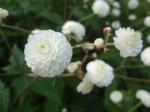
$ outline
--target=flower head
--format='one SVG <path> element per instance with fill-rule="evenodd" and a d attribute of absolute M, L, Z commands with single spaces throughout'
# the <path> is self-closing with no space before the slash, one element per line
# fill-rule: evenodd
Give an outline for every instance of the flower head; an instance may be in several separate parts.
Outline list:
<path fill-rule="evenodd" d="M 92 6 L 93 13 L 99 16 L 100 17 L 105 17 L 109 14 L 110 10 L 110 7 L 106 1 L 102 0 L 95 0 L 95 1 Z"/>
<path fill-rule="evenodd" d="M 94 86 L 90 80 L 86 78 L 88 77 L 85 76 L 83 80 L 82 79 L 82 83 L 81 81 L 77 87 L 77 91 L 83 94 L 87 94 L 91 92 L 92 91 Z"/>
<path fill-rule="evenodd" d="M 67 40 L 66 39 L 64 35 L 58 32 L 56 32 L 52 30 L 38 30 L 38 31 L 31 34 L 29 36 L 27 44 L 26 43 L 24 52 L 25 56 L 25 59 L 27 64 L 31 69 L 32 72 L 42 77 L 52 77 L 56 75 L 60 75 L 69 64 L 72 56 L 72 50 L 71 46 Z"/>
<path fill-rule="evenodd" d="M 146 47 L 148 48 L 145 48 L 141 54 L 141 59 L 144 64 L 148 66 L 150 66 L 150 47 Z"/>
<path fill-rule="evenodd" d="M 114 39 L 114 44 L 116 48 L 120 51 L 120 55 L 125 58 L 130 56 L 133 57 L 137 56 L 140 53 L 143 46 L 142 42 L 143 44 L 143 42 L 141 38 L 141 34 L 140 36 L 139 33 L 135 32 L 133 29 L 129 28 L 122 28 L 118 29 L 115 33 L 116 33 L 116 37 L 112 38 Z"/>
<path fill-rule="evenodd" d="M 128 3 L 128 8 L 132 10 L 136 9 L 139 5 L 139 1 L 137 0 L 129 0 Z"/>
<path fill-rule="evenodd" d="M 74 39 L 78 42 L 79 42 L 84 39 L 82 38 L 84 37 L 86 32 L 85 28 L 81 23 L 73 21 L 68 21 L 63 25 L 62 29 L 62 33 L 66 35 L 69 40 Z"/>
<path fill-rule="evenodd" d="M 8 16 L 8 11 L 4 9 L 0 8 L 0 22 L 1 20 L 2 19 Z"/>
<path fill-rule="evenodd" d="M 106 87 L 110 85 L 114 77 L 113 70 L 113 68 L 109 65 L 103 61 L 101 60 L 94 60 L 96 61 L 92 61 L 88 63 L 86 67 L 87 73 L 86 75 L 87 77 L 91 82 L 99 87 Z"/>
<path fill-rule="evenodd" d="M 141 100 L 142 104 L 146 106 L 146 107 L 150 107 L 150 93 L 148 91 L 144 90 L 138 90 L 136 93 L 136 98 L 140 100 Z"/>
<path fill-rule="evenodd" d="M 123 95 L 121 91 L 116 90 L 112 92 L 110 96 L 111 101 L 114 103 L 120 103 L 123 99 Z"/>
<path fill-rule="evenodd" d="M 150 27 L 150 16 L 146 16 L 148 17 L 145 17 L 144 21 L 144 25 L 148 27 Z"/>

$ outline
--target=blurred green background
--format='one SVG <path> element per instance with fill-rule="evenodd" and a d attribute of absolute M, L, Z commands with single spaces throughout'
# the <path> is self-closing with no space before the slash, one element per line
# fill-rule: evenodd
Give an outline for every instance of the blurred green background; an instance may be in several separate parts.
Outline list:
<path fill-rule="evenodd" d="M 95 87 L 91 93 L 87 95 L 82 95 L 76 91 L 76 87 L 80 81 L 80 80 L 74 77 L 69 77 L 67 78 L 41 78 L 36 81 L 33 85 L 19 101 L 15 104 L 11 110 L 13 112 L 62 112 L 62 108 L 67 108 L 68 112 L 126 112 L 130 109 L 138 102 L 135 98 L 135 92 L 139 89 L 143 89 L 150 90 L 149 84 L 139 83 L 132 81 L 124 80 L 116 78 L 111 85 L 107 88 L 101 88 Z M 86 8 L 83 0 L 0 0 L 0 7 L 5 9 L 9 11 L 9 16 L 4 21 L 4 23 L 16 26 L 21 27 L 30 31 L 34 29 L 48 29 L 50 28 L 61 32 L 61 28 L 65 21 L 70 20 L 80 21 L 82 19 L 92 13 L 91 7 L 94 0 L 90 0 L 86 4 Z M 32 78 L 25 76 L 29 71 L 25 63 L 24 58 L 23 50 L 28 37 L 27 33 L 14 30 L 8 28 L 0 27 L 0 112 L 5 112 L 17 94 L 19 94 Z M 143 24 L 143 18 L 148 15 L 150 15 L 150 4 L 147 3 L 146 0 L 140 0 L 140 6 L 136 10 L 130 11 L 127 7 L 127 0 L 119 0 L 121 7 L 121 13 L 120 17 L 114 17 L 110 15 L 105 18 L 100 18 L 96 16 L 90 19 L 81 22 L 85 25 L 87 32 L 86 36 L 84 40 L 85 41 L 93 42 L 97 37 L 103 37 L 102 30 L 105 26 L 110 26 L 111 22 L 116 20 L 120 21 L 122 26 L 126 27 L 129 26 L 143 33 L 144 47 L 149 45 L 146 40 L 146 36 L 150 33 L 150 29 L 145 27 Z M 110 48 L 111 52 L 107 54 L 100 52 L 98 54 L 98 58 L 104 60 L 116 68 L 120 65 L 123 59 L 119 55 L 119 51 L 113 48 Z M 133 69 L 128 68 L 120 71 L 119 70 L 119 74 L 124 74 L 130 76 L 141 78 L 150 78 L 150 72 L 149 68 Z M 114 104 L 110 101 L 109 96 L 111 92 L 116 89 L 118 89 L 122 91 L 124 95 L 124 101 L 119 105 Z M 130 58 L 126 61 L 127 65 L 141 64 L 140 57 Z M 84 55 L 81 50 L 75 50 L 72 61 L 80 60 Z M 133 21 L 128 21 L 128 15 L 133 13 L 137 15 L 137 19 Z M 136 112 L 150 112 L 148 108 L 141 106 Z M 72 44 L 76 44 L 74 41 Z"/>

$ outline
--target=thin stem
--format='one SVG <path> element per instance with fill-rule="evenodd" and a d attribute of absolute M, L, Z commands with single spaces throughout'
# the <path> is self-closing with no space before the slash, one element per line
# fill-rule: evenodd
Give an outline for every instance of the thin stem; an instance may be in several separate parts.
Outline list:
<path fill-rule="evenodd" d="M 10 53 L 11 51 L 11 47 L 9 42 L 1 30 L 0 29 L 0 34 L 2 39 L 6 45 L 6 46 Z"/>
<path fill-rule="evenodd" d="M 115 72 L 118 71 L 124 67 L 126 61 L 126 57 L 125 60 L 124 58 L 121 64 L 118 68 L 115 69 Z"/>
<path fill-rule="evenodd" d="M 139 108 L 142 104 L 141 102 L 138 102 L 136 105 L 131 108 L 128 112 L 135 112 L 135 110 Z"/>
<path fill-rule="evenodd" d="M 29 34 L 30 32 L 30 31 L 23 28 L 17 27 L 18 26 L 9 25 L 2 23 L 1 22 L 1 26 L 5 28 L 13 29 L 14 30 L 18 30 Z"/>
<path fill-rule="evenodd" d="M 14 99 L 8 108 L 6 112 L 10 112 L 13 107 L 20 99 L 23 95 L 25 95 L 26 92 L 31 88 L 34 83 L 38 78 L 39 77 L 34 77 L 29 83 L 26 87 L 25 85 L 25 87 Z"/>
<path fill-rule="evenodd" d="M 92 12 L 92 14 L 90 14 L 80 19 L 80 22 L 82 22 L 90 19 L 94 17 L 95 16 Z"/>
<path fill-rule="evenodd" d="M 137 82 L 146 83 L 150 84 L 150 80 L 148 79 L 141 79 L 132 77 L 128 77 L 124 75 L 120 75 L 116 74 L 116 77 L 119 78 L 126 80 Z"/>

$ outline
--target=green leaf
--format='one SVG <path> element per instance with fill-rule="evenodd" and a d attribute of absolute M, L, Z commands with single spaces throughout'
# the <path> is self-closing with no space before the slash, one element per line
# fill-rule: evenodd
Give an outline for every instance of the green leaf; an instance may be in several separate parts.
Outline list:
<path fill-rule="evenodd" d="M 64 83 L 62 79 L 55 78 L 51 79 L 47 78 L 43 78 L 41 79 L 40 79 L 37 81 L 36 82 L 33 86 L 33 91 L 36 92 L 36 93 L 46 97 L 54 101 L 59 104 L 63 103 L 62 102 L 61 100 L 63 95 L 64 89 Z"/>
<path fill-rule="evenodd" d="M 10 98 L 9 89 L 5 88 L 4 84 L 1 80 L 0 83 L 0 112 L 5 112 L 8 106 Z"/>
<path fill-rule="evenodd" d="M 10 64 L 3 68 L 6 72 L 6 73 L 11 75 L 16 74 L 22 74 L 26 73 L 27 69 L 26 62 L 25 64 L 24 56 L 20 49 L 15 45 L 14 45 L 12 49 L 12 54 L 9 60 Z"/>

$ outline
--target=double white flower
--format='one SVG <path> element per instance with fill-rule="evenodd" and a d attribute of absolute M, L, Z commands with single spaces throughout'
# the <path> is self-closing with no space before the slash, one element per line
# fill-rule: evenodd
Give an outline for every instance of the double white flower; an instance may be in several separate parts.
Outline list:
<path fill-rule="evenodd" d="M 143 46 L 143 42 L 141 38 L 141 35 L 133 30 L 134 29 L 128 28 L 121 28 L 117 30 L 116 29 L 115 35 L 116 33 L 116 37 L 112 38 L 114 39 L 114 44 L 116 48 L 120 51 L 120 55 L 125 58 L 131 56 L 129 57 L 134 57 L 138 55 L 140 53 Z"/>
<path fill-rule="evenodd" d="M 32 72 L 42 77 L 52 77 L 56 75 L 60 75 L 65 69 L 69 64 L 72 56 L 72 50 L 71 46 L 64 35 L 62 33 L 56 32 L 52 30 L 37 30 L 37 31 L 29 35 L 28 41 L 26 45 L 25 46 L 24 55 L 25 53 L 25 59 L 27 64 L 31 69 Z"/>

